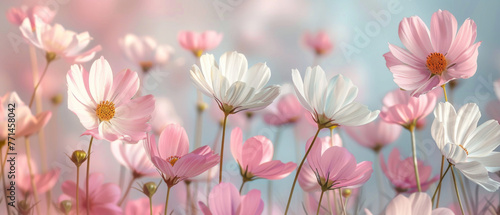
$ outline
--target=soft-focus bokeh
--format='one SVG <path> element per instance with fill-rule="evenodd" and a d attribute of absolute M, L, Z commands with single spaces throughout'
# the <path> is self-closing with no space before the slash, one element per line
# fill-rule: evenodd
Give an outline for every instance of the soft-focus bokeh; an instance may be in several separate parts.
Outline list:
<path fill-rule="evenodd" d="M 432 14 L 439 9 L 448 10 L 456 17 L 459 26 L 469 17 L 477 23 L 477 41 L 482 41 L 479 52 L 477 73 L 470 79 L 458 81 L 458 87 L 448 95 L 457 108 L 468 102 L 478 103 L 483 113 L 480 123 L 490 118 L 485 111 L 486 104 L 496 98 L 492 83 L 500 77 L 500 1 L 431 1 L 385 0 L 372 1 L 246 0 L 69 0 L 25 1 L 0 1 L 1 12 L 5 14 L 9 8 L 37 4 L 46 5 L 57 12 L 53 23 L 60 23 L 67 29 L 79 32 L 88 31 L 93 38 L 91 45 L 101 45 L 104 49 L 96 54 L 96 58 L 102 55 L 109 61 L 114 72 L 128 68 L 140 72 L 140 68 L 127 60 L 121 51 L 118 40 L 129 33 L 156 38 L 159 44 L 171 45 L 175 50 L 167 64 L 142 76 L 143 94 L 152 94 L 157 97 L 167 97 L 172 103 L 188 134 L 193 150 L 194 144 L 196 105 L 195 89 L 189 77 L 189 69 L 197 60 L 191 53 L 181 48 L 177 40 L 178 31 L 187 30 L 201 31 L 212 30 L 223 33 L 224 37 L 220 45 L 209 52 L 218 57 L 226 51 L 238 51 L 247 57 L 250 65 L 265 61 L 273 73 L 269 84 L 291 84 L 291 69 L 297 69 L 303 73 L 308 66 L 319 63 L 329 77 L 340 73 L 350 78 L 359 88 L 358 100 L 367 105 L 373 110 L 381 108 L 383 95 L 397 87 L 382 55 L 388 51 L 388 42 L 402 46 L 398 33 L 398 25 L 402 18 L 419 15 L 429 27 Z M 87 150 L 89 136 L 79 137 L 84 130 L 78 119 L 67 107 L 67 90 L 65 77 L 70 65 L 62 59 L 51 64 L 41 88 L 44 109 L 53 111 L 53 117 L 45 129 L 49 167 L 61 167 L 61 175 L 54 189 L 54 196 L 61 194 L 60 185 L 66 180 L 75 178 L 74 167 L 67 156 L 77 149 Z M 5 16 L 0 21 L 0 72 L 0 96 L 9 91 L 17 91 L 23 101 L 28 102 L 33 89 L 31 65 L 28 48 L 18 28 L 8 22 Z M 338 129 L 347 149 L 356 156 L 357 161 L 374 161 L 374 174 L 361 193 L 363 206 L 376 211 L 380 210 L 378 199 L 385 205 L 395 194 L 383 175 L 383 194 L 378 194 L 375 172 L 379 169 L 377 158 L 371 150 L 361 147 L 342 130 Z M 275 157 L 285 162 L 298 160 L 304 154 L 305 140 L 314 134 L 314 129 L 297 131 L 289 126 L 282 129 L 279 145 L 275 145 Z M 92 172 L 104 173 L 106 182 L 118 183 L 120 166 L 111 154 L 109 143 L 105 141 L 96 141 L 93 147 Z M 429 132 L 433 117 L 432 113 L 427 119 L 426 128 L 417 132 L 419 157 L 433 167 L 433 175 L 439 174 L 439 161 L 441 156 Z M 304 33 L 325 30 L 335 46 L 332 52 L 320 58 L 315 58 L 314 52 L 306 47 L 303 40 Z M 243 129 L 244 140 L 255 135 L 263 135 L 274 141 L 277 129 L 263 123 L 262 116 L 257 111 Z M 276 212 L 284 210 L 295 171 L 289 177 L 273 183 Z M 204 117 L 202 144 L 213 146 L 214 141 L 219 141 L 218 121 L 207 111 Z M 238 188 L 241 181 L 238 167 L 231 154 L 227 143 L 224 163 L 225 181 L 232 181 Z M 409 132 L 405 130 L 396 142 L 380 151 L 387 157 L 394 146 L 398 147 L 403 157 L 409 157 L 411 153 Z M 184 187 L 182 182 L 173 188 L 174 196 L 170 204 L 178 213 L 183 209 Z M 245 190 L 260 189 L 267 208 L 267 181 L 258 180 L 245 185 Z M 297 185 L 291 210 L 297 214 L 302 214 L 302 191 Z M 447 183 L 443 190 L 442 206 L 446 206 L 455 199 L 452 187 Z M 156 204 L 163 204 L 166 190 L 163 184 L 155 199 Z M 40 160 L 37 138 L 31 138 L 35 160 Z M 42 52 L 37 52 L 39 69 L 43 69 L 45 61 Z M 63 102 L 55 106 L 50 100 L 55 96 L 62 96 Z M 129 199 L 135 199 L 143 195 L 132 189 Z M 205 187 L 200 185 L 200 201 L 206 193 Z M 145 178 L 140 182 L 159 181 L 159 178 Z M 17 151 L 24 152 L 23 144 L 19 143 Z M 88 70 L 93 60 L 82 65 Z M 319 136 L 330 135 L 325 129 Z M 128 172 L 124 181 L 128 182 L 130 176 Z M 207 104 L 214 102 L 205 97 Z M 294 151 L 298 143 L 300 152 Z"/>

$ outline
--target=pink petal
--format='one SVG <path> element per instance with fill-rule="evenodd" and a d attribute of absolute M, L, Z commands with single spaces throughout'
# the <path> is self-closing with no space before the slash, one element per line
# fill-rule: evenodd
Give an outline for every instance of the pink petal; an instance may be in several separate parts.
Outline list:
<path fill-rule="evenodd" d="M 297 165 L 293 162 L 289 162 L 285 164 L 278 160 L 273 160 L 275 161 L 270 161 L 262 164 L 252 169 L 252 175 L 253 173 L 256 177 L 263 178 L 270 180 L 276 180 L 281 179 L 286 177 L 293 171 L 294 171 Z"/>
<path fill-rule="evenodd" d="M 162 158 L 166 159 L 171 156 L 178 156 L 180 157 L 188 153 L 189 149 L 189 140 L 185 131 L 184 128 L 177 124 L 171 124 L 167 125 L 160 135 L 159 139 L 158 148 L 160 154 Z"/>
<path fill-rule="evenodd" d="M 231 152 L 233 156 L 233 157 L 241 166 L 242 158 L 242 146 L 243 148 L 242 141 L 242 132 L 240 128 L 237 127 L 232 130 L 231 135 L 230 143 L 231 147 Z"/>
<path fill-rule="evenodd" d="M 457 22 L 454 16 L 448 11 L 439 10 L 432 15 L 431 24 L 431 37 L 433 48 L 436 51 L 440 53 L 447 53 L 451 46 L 456 34 L 457 30 Z"/>
<path fill-rule="evenodd" d="M 213 215 L 230 215 L 235 214 L 241 201 L 239 193 L 237 189 L 233 184 L 229 183 L 220 183 L 213 188 L 209 195 L 209 201 L 208 199 L 210 210 Z"/>
<path fill-rule="evenodd" d="M 241 197 L 241 202 L 239 207 L 238 208 L 238 214 L 241 215 L 258 215 L 262 214 L 264 207 L 264 203 L 262 199 L 261 198 L 261 192 L 258 190 L 254 189 L 250 191 L 245 195 Z"/>
<path fill-rule="evenodd" d="M 113 83 L 113 74 L 110 65 L 104 57 L 102 57 L 97 60 L 92 64 L 89 75 L 89 89 L 94 100 L 98 103 L 102 101 L 110 101 L 111 91 Z"/>
<path fill-rule="evenodd" d="M 129 101 L 137 92 L 139 88 L 140 82 L 137 73 L 127 69 L 128 70 L 121 71 L 114 79 L 113 85 L 111 90 L 112 94 L 111 98 L 116 107 L 120 105 Z"/>
<path fill-rule="evenodd" d="M 428 55 L 428 54 L 433 52 L 433 50 L 428 29 L 424 22 L 417 16 L 414 16 L 409 18 L 405 18 L 400 22 L 399 29 L 399 36 L 402 42 L 407 49 L 419 59 L 425 59 Z"/>

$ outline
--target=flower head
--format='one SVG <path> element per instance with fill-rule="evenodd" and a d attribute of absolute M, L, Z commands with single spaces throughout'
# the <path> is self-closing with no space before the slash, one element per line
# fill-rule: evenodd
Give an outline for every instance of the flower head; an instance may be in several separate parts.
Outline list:
<path fill-rule="evenodd" d="M 32 44 L 38 48 L 46 52 L 47 60 L 50 61 L 60 57 L 71 63 L 81 63 L 89 61 L 93 58 L 96 52 L 101 50 L 101 46 L 96 46 L 87 51 L 82 52 L 84 48 L 86 48 L 92 39 L 87 31 L 79 34 L 72 31 L 65 30 L 63 26 L 56 24 L 52 26 L 43 22 L 39 17 L 35 16 L 34 19 L 34 24 L 35 28 L 33 28 L 29 18 L 24 19 L 20 29 L 24 37 Z"/>
<path fill-rule="evenodd" d="M 233 184 L 229 183 L 220 183 L 213 188 L 210 193 L 208 199 L 208 206 L 200 201 L 198 204 L 201 210 L 204 215 L 251 215 L 257 215 L 262 214 L 264 207 L 264 203 L 261 197 L 261 191 L 254 189 L 249 191 L 246 195 L 240 196 L 240 195 L 237 189 Z"/>
<path fill-rule="evenodd" d="M 169 59 L 172 52 L 173 52 L 173 47 L 166 45 L 158 45 L 156 41 L 152 38 L 148 36 L 141 37 L 131 34 L 127 34 L 124 38 L 120 39 L 119 42 L 121 48 L 128 60 L 137 65 L 141 67 L 142 71 L 145 72 L 149 71 L 151 68 L 165 64 Z"/>
<path fill-rule="evenodd" d="M 111 150 L 114 156 L 119 163 L 127 168 L 132 171 L 133 177 L 153 176 L 157 176 L 157 172 L 155 167 L 152 163 L 147 154 L 143 146 L 143 140 L 142 140 L 135 144 L 130 144 L 124 143 L 120 141 L 115 141 L 111 146 Z"/>
<path fill-rule="evenodd" d="M 379 155 L 381 166 L 383 172 L 389 180 L 392 185 L 397 193 L 403 193 L 407 192 L 411 193 L 417 191 L 417 184 L 413 164 L 414 166 L 412 156 L 402 160 L 400 157 L 400 153 L 398 149 L 394 148 L 390 154 L 387 164 L 385 163 L 383 154 Z M 417 161 L 420 181 L 422 187 L 422 191 L 426 191 L 429 187 L 432 184 L 438 180 L 440 176 L 431 177 L 432 167 L 424 165 L 424 162 L 420 160 Z"/>
<path fill-rule="evenodd" d="M 330 39 L 328 34 L 324 31 L 319 31 L 315 34 L 311 33 L 305 33 L 304 36 L 304 41 L 307 46 L 314 51 L 316 55 L 325 55 L 331 52 L 333 48 L 333 45 Z"/>
<path fill-rule="evenodd" d="M 413 97 L 407 92 L 398 89 L 389 92 L 383 99 L 384 106 L 380 115 L 383 120 L 390 123 L 398 124 L 406 128 L 417 122 L 431 113 L 436 103 L 436 98 L 435 94 L 431 93 L 426 94 L 419 97 Z"/>
<path fill-rule="evenodd" d="M 139 81 L 137 73 L 127 69 L 120 72 L 114 78 L 109 63 L 102 57 L 93 63 L 89 73 L 80 65 L 73 65 L 67 75 L 68 95 L 68 108 L 76 114 L 82 124 L 87 130 L 84 134 L 93 136 L 98 139 L 105 139 L 111 142 L 118 140 L 132 143 L 136 143 L 146 137 L 146 132 L 150 130 L 150 125 L 147 123 L 154 109 L 154 99 L 152 95 L 143 96 L 131 99 L 135 95 L 139 88 Z"/>
<path fill-rule="evenodd" d="M 474 75 L 477 67 L 478 48 L 482 42 L 474 43 L 476 36 L 476 24 L 471 19 L 466 19 L 457 34 L 457 22 L 454 16 L 448 11 L 439 10 L 432 15 L 431 22 L 431 26 L 430 31 L 420 17 L 416 16 L 405 18 L 400 22 L 399 29 L 399 36 L 406 49 L 389 44 L 390 52 L 384 54 L 386 61 L 386 65 L 393 74 L 395 83 L 401 88 L 410 91 L 412 96 L 418 96 L 426 93 L 438 86 L 445 84 L 450 81 L 456 79 L 465 79 Z"/>
<path fill-rule="evenodd" d="M 40 18 L 44 23 L 50 23 L 54 17 L 55 16 L 55 12 L 51 10 L 50 9 L 49 7 L 37 5 L 35 6 L 28 6 L 24 5 L 19 8 L 10 8 L 7 13 L 7 20 L 13 24 L 17 26 L 20 26 L 26 18 L 29 18 L 29 20 L 31 24 L 32 29 L 35 29 L 35 16 Z"/>
<path fill-rule="evenodd" d="M 212 167 L 218 164 L 219 158 L 207 145 L 196 149 L 190 153 L 188 153 L 189 147 L 189 142 L 185 129 L 176 124 L 170 124 L 164 129 L 160 135 L 158 145 L 153 134 L 143 145 L 152 162 L 161 173 L 162 177 L 168 186 L 171 187 L 183 180 L 196 176 L 206 171 Z"/>
<path fill-rule="evenodd" d="M 320 144 L 312 146 L 313 147 L 307 158 L 307 160 L 311 169 L 316 175 L 317 181 L 323 191 L 346 187 L 358 187 L 365 183 L 370 178 L 373 171 L 372 167 L 372 163 L 368 161 L 364 161 L 357 164 L 354 156 L 343 147 L 335 146 L 330 147 L 325 150 Z"/>
<path fill-rule="evenodd" d="M 365 106 L 354 101 L 357 95 L 358 91 L 357 87 L 352 83 L 350 79 L 346 78 L 342 75 L 337 75 L 328 81 L 323 70 L 318 65 L 313 68 L 308 67 L 303 81 L 298 70 L 292 70 L 293 82 L 295 86 L 296 94 L 303 107 L 307 109 L 312 115 L 316 124 L 322 128 L 342 125 L 349 126 L 356 126 L 365 124 L 374 120 L 378 115 L 380 111 L 371 111 Z"/>
<path fill-rule="evenodd" d="M 304 111 L 300 103 L 294 94 L 287 94 L 279 98 L 277 103 L 275 107 L 271 105 L 267 108 L 270 109 L 263 116 L 264 120 L 267 124 L 277 126 L 289 124 L 292 124 L 298 121 L 302 116 Z M 270 107 L 273 107 L 271 110 Z"/>
<path fill-rule="evenodd" d="M 270 140 L 263 136 L 255 136 L 247 140 L 242 145 L 242 132 L 240 128 L 234 128 L 231 134 L 231 151 L 233 156 L 240 166 L 243 179 L 251 180 L 258 178 L 263 178 L 273 180 L 281 179 L 287 176 L 296 168 L 296 164 L 292 162 L 284 163 L 278 160 L 272 160 L 274 152 L 273 144 Z"/>
<path fill-rule="evenodd" d="M 196 57 L 200 57 L 205 51 L 211 50 L 217 47 L 220 43 L 223 37 L 223 33 L 218 33 L 214 31 L 206 31 L 201 33 L 190 31 L 181 31 L 178 35 L 178 40 L 180 44 L 183 48 L 192 52 Z"/>
<path fill-rule="evenodd" d="M 116 184 L 108 183 L 103 184 L 104 179 L 104 175 L 100 173 L 92 173 L 89 178 L 89 199 L 86 199 L 86 193 L 84 188 L 77 188 L 75 182 L 71 181 L 67 181 L 62 184 L 62 190 L 64 194 L 59 197 L 59 201 L 66 200 L 71 200 L 73 205 L 71 214 L 76 214 L 76 189 L 79 189 L 79 207 L 80 211 L 79 214 L 86 214 L 88 209 L 89 215 L 98 215 L 102 214 L 117 215 L 122 214 L 122 209 L 117 205 L 121 194 L 120 188 Z M 87 208 L 87 201 L 89 201 L 89 208 Z"/>
<path fill-rule="evenodd" d="M 491 179 L 487 172 L 493 172 L 500 171 L 500 152 L 493 152 L 500 144 L 500 126 L 497 120 L 489 120 L 478 126 L 478 122 L 480 118 L 481 114 L 477 105 L 473 103 L 466 104 L 457 111 L 449 102 L 445 103 L 439 103 L 434 112 L 435 119 L 432 125 L 432 136 L 441 152 L 447 160 L 464 174 L 467 178 L 483 187 L 490 192 L 496 191 L 500 186 L 500 182 Z"/>
<path fill-rule="evenodd" d="M 401 126 L 386 122 L 382 120 L 377 120 L 364 125 L 355 127 L 346 127 L 345 129 L 346 133 L 358 143 L 363 146 L 371 149 L 378 153 L 381 149 L 385 146 L 395 141 L 400 135 L 402 130 Z"/>
<path fill-rule="evenodd" d="M 213 55 L 207 54 L 203 55 L 200 60 L 201 64 L 201 71 L 197 65 L 193 65 L 191 72 L 191 78 L 196 87 L 206 95 L 215 99 L 222 111 L 227 114 L 231 114 L 246 110 L 259 110 L 264 108 L 271 104 L 275 98 L 280 94 L 279 86 L 276 85 L 265 87 L 270 78 L 271 74 L 270 70 L 265 63 L 259 63 L 248 69 L 248 63 L 246 57 L 242 54 L 235 52 L 227 52 L 220 57 L 219 66 L 217 66 Z"/>

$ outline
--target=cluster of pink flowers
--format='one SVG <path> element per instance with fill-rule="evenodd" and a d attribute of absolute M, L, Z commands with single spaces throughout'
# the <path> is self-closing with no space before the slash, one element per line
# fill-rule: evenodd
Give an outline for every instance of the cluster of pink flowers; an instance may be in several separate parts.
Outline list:
<path fill-rule="evenodd" d="M 213 143 L 199 129 L 190 142 L 188 126 L 183 126 L 184 118 L 177 114 L 175 102 L 164 96 L 154 96 L 143 89 L 145 77 L 153 70 L 161 70 L 175 54 L 171 45 L 161 45 L 152 37 L 127 34 L 116 43 L 134 69 L 129 69 L 101 56 L 93 61 L 88 71 L 83 64 L 91 61 L 102 48 L 99 44 L 85 51 L 92 38 L 88 32 L 75 33 L 58 24 L 50 24 L 56 14 L 47 7 L 36 6 L 9 9 L 7 19 L 19 27 L 20 32 L 32 48 L 37 48 L 45 54 L 46 66 L 39 80 L 35 78 L 31 101 L 27 106 L 16 92 L 9 92 L 0 98 L 0 154 L 5 155 L 10 138 L 25 139 L 25 147 L 18 160 L 17 186 L 21 193 L 17 207 L 11 207 L 4 201 L 7 213 L 32 214 L 178 214 L 233 215 L 280 214 L 356 214 L 361 210 L 370 215 L 375 208 L 359 199 L 395 195 L 386 201 L 378 200 L 381 205 L 378 212 L 386 214 L 455 214 L 451 209 L 438 206 L 446 176 L 453 179 L 460 211 L 470 210 L 471 194 L 457 184 L 456 177 L 472 182 L 488 192 L 498 192 L 500 182 L 491 173 L 500 172 L 500 152 L 495 151 L 500 144 L 500 79 L 493 85 L 498 99 L 488 104 L 487 110 L 493 119 L 480 124 L 481 113 L 477 104 L 468 103 L 457 109 L 448 99 L 445 86 L 452 80 L 471 78 L 476 72 L 480 42 L 476 42 L 476 24 L 468 18 L 457 31 L 457 21 L 450 12 L 439 10 L 432 15 L 430 31 L 420 17 L 403 18 L 399 26 L 399 36 L 405 48 L 389 44 L 389 51 L 384 55 L 387 67 L 399 88 L 388 92 L 380 102 L 381 110 L 373 110 L 357 100 L 359 87 L 345 73 L 329 77 L 320 65 L 308 66 L 304 74 L 294 68 L 289 75 L 291 85 L 271 85 L 271 68 L 265 63 L 255 63 L 250 67 L 246 55 L 235 51 L 224 52 L 217 60 L 214 55 L 206 52 L 218 47 L 224 35 L 215 31 L 196 32 L 182 31 L 177 36 L 180 46 L 200 60 L 184 71 L 198 92 L 197 123 L 202 124 L 204 110 L 208 107 L 218 129 Z M 67 155 L 66 161 L 71 162 L 71 178 L 64 177 L 59 166 L 48 168 L 43 152 L 31 155 L 30 138 L 38 135 L 41 150 L 44 146 L 44 129 L 55 113 L 38 109 L 32 114 L 32 104 L 40 93 L 37 89 L 50 63 L 63 57 L 68 63 L 66 76 L 67 108 L 81 124 L 79 139 L 90 139 L 87 150 L 76 150 Z M 92 148 L 94 142 L 109 142 L 110 155 L 130 177 L 118 176 L 130 179 L 126 188 L 102 172 L 93 170 L 106 163 L 94 161 L 100 149 Z M 317 57 L 331 53 L 334 46 L 325 30 L 314 34 L 305 34 L 304 41 Z M 427 147 L 416 138 L 417 130 L 424 132 L 430 127 L 433 149 L 439 152 L 439 156 L 423 153 L 416 148 Z M 374 163 L 363 157 L 356 158 L 346 140 L 348 136 L 360 145 L 376 154 Z M 412 156 L 405 156 L 402 148 L 389 146 L 397 141 L 405 128 L 411 135 Z M 384 190 L 385 179 L 379 174 L 378 194 L 363 189 L 374 172 L 385 176 L 393 190 Z M 249 128 L 256 113 L 273 133 L 256 133 Z M 297 142 L 307 139 L 303 145 L 280 141 L 281 131 L 291 127 Z M 295 145 L 295 159 L 278 157 L 276 152 Z M 12 105 L 15 104 L 15 136 L 10 134 Z M 229 170 L 228 157 L 232 157 L 239 172 L 235 174 Z M 283 191 L 274 188 L 293 177 L 293 182 Z M 159 193 L 165 193 L 165 205 L 156 204 Z M 256 180 L 269 182 L 267 190 L 261 187 Z M 205 105 L 202 93 L 212 101 L 212 106 Z M 289 201 L 274 201 L 278 194 Z M 434 113 L 432 124 L 425 119 Z M 5 165 L 5 157 L 0 157 L 0 165 Z M 132 198 L 132 194 L 145 195 L 141 198 Z M 57 190 L 60 196 L 53 196 L 52 190 Z M 308 134 L 301 138 L 298 130 Z M 6 178 L 2 177 L 3 185 L 7 188 Z M 45 162 L 38 166 L 37 158 Z M 390 153 L 385 152 L 388 147 L 393 147 Z M 296 197 L 301 195 L 300 205 Z"/>

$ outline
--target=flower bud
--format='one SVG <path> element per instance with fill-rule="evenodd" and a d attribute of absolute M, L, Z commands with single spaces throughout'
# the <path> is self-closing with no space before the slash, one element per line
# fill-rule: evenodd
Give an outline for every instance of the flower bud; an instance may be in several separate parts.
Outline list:
<path fill-rule="evenodd" d="M 155 193 L 156 192 L 158 187 L 157 187 L 156 183 L 152 182 L 148 182 L 143 185 L 143 193 L 150 198 L 152 198 Z"/>
<path fill-rule="evenodd" d="M 32 208 L 29 203 L 25 200 L 21 200 L 18 204 L 17 207 L 18 205 L 18 211 L 20 215 L 27 215 L 31 214 L 31 210 Z"/>
<path fill-rule="evenodd" d="M 57 106 L 58 105 L 62 103 L 63 99 L 63 95 L 62 94 L 58 94 L 54 96 L 51 99 L 52 104 Z"/>
<path fill-rule="evenodd" d="M 70 159 L 77 167 L 79 167 L 86 161 L 87 157 L 87 155 L 85 151 L 81 150 L 78 150 L 74 151 Z"/>
<path fill-rule="evenodd" d="M 66 214 L 69 214 L 70 210 L 71 212 L 72 206 L 72 202 L 69 200 L 63 200 L 65 201 L 61 201 L 59 207 L 60 205 L 60 210 Z"/>
<path fill-rule="evenodd" d="M 197 108 L 198 112 L 202 112 L 206 109 L 208 108 L 208 104 L 204 102 L 198 102 L 197 104 Z"/>
<path fill-rule="evenodd" d="M 350 189 L 343 189 L 342 192 L 342 196 L 345 198 L 347 198 L 352 194 L 352 190 Z"/>

